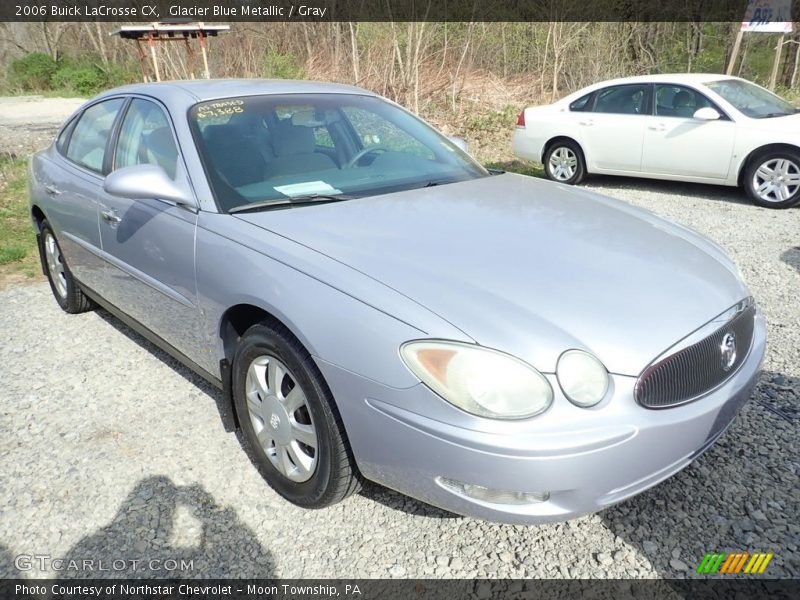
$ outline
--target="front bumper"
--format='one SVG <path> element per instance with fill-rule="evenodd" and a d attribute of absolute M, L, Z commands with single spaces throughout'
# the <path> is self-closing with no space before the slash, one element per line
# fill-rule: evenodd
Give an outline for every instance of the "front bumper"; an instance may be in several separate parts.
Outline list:
<path fill-rule="evenodd" d="M 633 398 L 634 377 L 613 376 L 610 397 L 593 409 L 580 409 L 562 397 L 555 379 L 551 378 L 556 397 L 548 412 L 524 421 L 498 421 L 469 416 L 448 404 L 422 384 L 406 389 L 390 388 L 317 360 L 337 400 L 358 466 L 365 477 L 430 504 L 460 514 L 493 521 L 522 524 L 532 524 L 566 520 L 597 511 L 646 490 L 686 467 L 723 433 L 749 397 L 756 382 L 766 346 L 766 327 L 762 316 L 758 314 L 750 354 L 737 373 L 716 391 L 688 404 L 670 409 L 652 410 L 639 406 Z M 507 491 L 549 493 L 548 501 L 521 505 L 494 504 L 467 498 L 440 484 L 442 478 Z M 436 408 L 421 415 L 424 405 Z"/>

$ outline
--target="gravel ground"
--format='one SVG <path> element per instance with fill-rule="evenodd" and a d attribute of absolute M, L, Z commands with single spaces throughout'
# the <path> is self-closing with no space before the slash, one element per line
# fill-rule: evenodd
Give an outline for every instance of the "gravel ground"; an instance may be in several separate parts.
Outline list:
<path fill-rule="evenodd" d="M 34 151 L 49 144 L 58 128 L 85 100 L 77 98 L 45 98 L 41 96 L 19 96 L 15 97 L 0 97 L 0 152 L 19 157 L 26 157 Z"/>
<path fill-rule="evenodd" d="M 323 511 L 303 511 L 281 500 L 260 478 L 232 436 L 223 432 L 216 407 L 218 392 L 103 311 L 71 317 L 60 312 L 44 283 L 0 291 L 0 472 L 0 577 L 53 575 L 39 564 L 20 573 L 13 562 L 21 554 L 66 558 L 129 561 L 118 575 L 204 577 L 689 577 L 707 551 L 764 551 L 776 553 L 767 573 L 775 577 L 800 577 L 800 488 L 798 474 L 798 403 L 800 399 L 800 210 L 770 211 L 747 204 L 734 189 L 609 178 L 592 180 L 587 187 L 638 204 L 708 234 L 734 256 L 769 322 L 769 349 L 758 389 L 731 429 L 710 450 L 687 469 L 648 492 L 601 513 L 562 524 L 533 527 L 499 525 L 453 516 L 373 484 L 343 503 Z M 193 568 L 174 571 L 149 567 L 149 560 L 191 561 Z M 133 572 L 130 560 L 143 560 Z"/>

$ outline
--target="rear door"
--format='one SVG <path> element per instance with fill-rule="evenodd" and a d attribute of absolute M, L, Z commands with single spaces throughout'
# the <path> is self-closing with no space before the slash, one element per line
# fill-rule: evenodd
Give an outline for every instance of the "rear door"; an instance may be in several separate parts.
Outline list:
<path fill-rule="evenodd" d="M 647 119 L 642 160 L 642 171 L 649 174 L 709 178 L 723 180 L 727 178 L 733 152 L 735 137 L 735 124 L 709 99 L 695 89 L 685 86 L 670 84 L 656 84 L 655 89 L 655 114 Z M 721 119 L 712 121 L 701 120 L 692 118 L 697 109 L 711 107 L 721 114 Z"/>
<path fill-rule="evenodd" d="M 192 354 L 198 328 L 195 271 L 195 244 L 196 212 L 156 197 L 132 200 L 113 196 L 104 192 L 99 204 L 101 241 L 106 260 L 107 299 L 185 354 Z M 152 164 L 163 168 L 170 178 L 190 188 L 171 123 L 166 111 L 160 104 L 150 99 L 134 97 L 122 118 L 110 170 L 141 164 Z"/>
<path fill-rule="evenodd" d="M 626 84 L 607 87 L 596 92 L 591 112 L 587 111 L 577 115 L 580 128 L 581 141 L 590 171 L 601 171 L 605 170 L 638 173 L 641 168 L 642 147 L 646 117 L 649 113 L 651 85 L 647 84 Z"/>
<path fill-rule="evenodd" d="M 55 230 L 62 252 L 71 271 L 82 284 L 92 289 L 100 288 L 102 267 L 100 232 L 98 224 L 98 198 L 102 190 L 104 162 L 109 149 L 111 131 L 125 101 L 120 97 L 102 101 L 88 107 L 64 129 L 57 140 L 55 150 L 35 162 L 36 177 L 44 191 L 42 202 L 45 215 Z"/>

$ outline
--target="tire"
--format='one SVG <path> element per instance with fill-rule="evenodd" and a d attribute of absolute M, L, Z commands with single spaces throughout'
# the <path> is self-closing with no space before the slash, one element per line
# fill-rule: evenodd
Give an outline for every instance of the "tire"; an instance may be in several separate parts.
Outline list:
<path fill-rule="evenodd" d="M 757 205 L 768 208 L 779 209 L 789 208 L 800 204 L 800 153 L 783 150 L 763 153 L 749 161 L 744 174 L 744 186 L 750 199 Z"/>
<path fill-rule="evenodd" d="M 51 290 L 58 305 L 67 313 L 76 314 L 88 311 L 94 308 L 94 304 L 83 292 L 75 279 L 62 255 L 57 239 L 48 221 L 43 220 L 40 227 L 40 252 L 42 256 L 42 262 L 45 267 Z"/>
<path fill-rule="evenodd" d="M 586 177 L 586 166 L 582 150 L 576 142 L 564 139 L 554 142 L 547 150 L 544 157 L 544 170 L 549 179 L 562 183 L 572 185 L 580 183 Z"/>
<path fill-rule="evenodd" d="M 253 463 L 270 486 L 288 501 L 305 508 L 324 508 L 344 499 L 360 489 L 360 480 L 338 411 L 328 387 L 310 355 L 286 328 L 272 323 L 260 323 L 249 328 L 242 337 L 234 355 L 232 379 L 234 403 L 240 426 L 238 433 L 241 444 Z"/>

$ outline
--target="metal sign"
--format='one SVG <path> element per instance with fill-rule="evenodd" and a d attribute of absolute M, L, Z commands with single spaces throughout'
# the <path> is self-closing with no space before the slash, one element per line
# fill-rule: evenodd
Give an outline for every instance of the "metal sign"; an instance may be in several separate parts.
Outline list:
<path fill-rule="evenodd" d="M 742 32 L 783 33 L 781 34 L 791 33 L 793 29 L 791 14 L 792 0 L 749 0 L 748 5 L 741 28 Z"/>

